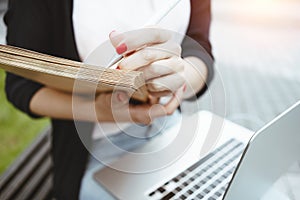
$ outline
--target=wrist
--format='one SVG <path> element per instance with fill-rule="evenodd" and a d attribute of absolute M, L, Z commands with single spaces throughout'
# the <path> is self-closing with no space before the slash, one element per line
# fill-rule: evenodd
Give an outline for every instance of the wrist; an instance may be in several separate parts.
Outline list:
<path fill-rule="evenodd" d="M 185 63 L 184 72 L 184 76 L 186 83 L 187 87 L 186 90 L 183 95 L 183 99 L 188 99 L 195 96 L 203 87 L 205 87 L 206 82 L 208 74 L 208 71 L 206 66 L 203 61 L 196 57 L 188 57 L 184 58 L 184 65 Z"/>

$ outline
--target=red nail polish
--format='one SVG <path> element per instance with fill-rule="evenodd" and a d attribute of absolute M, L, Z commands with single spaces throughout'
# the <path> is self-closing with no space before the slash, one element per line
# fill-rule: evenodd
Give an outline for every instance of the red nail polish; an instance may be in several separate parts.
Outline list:
<path fill-rule="evenodd" d="M 118 54 L 121 54 L 127 51 L 127 47 L 125 43 L 123 43 L 117 47 L 116 50 Z"/>
<path fill-rule="evenodd" d="M 118 65 L 116 68 L 116 69 L 120 70 L 121 69 Z"/>

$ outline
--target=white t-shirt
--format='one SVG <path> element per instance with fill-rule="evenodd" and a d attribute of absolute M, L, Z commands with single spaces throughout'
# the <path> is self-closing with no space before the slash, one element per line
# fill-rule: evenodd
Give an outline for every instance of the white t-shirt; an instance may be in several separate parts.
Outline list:
<path fill-rule="evenodd" d="M 114 30 L 121 32 L 133 30 L 138 28 L 142 28 L 144 24 L 164 6 L 169 6 L 169 0 L 90 0 L 74 0 L 73 17 L 73 24 L 76 43 L 80 58 L 83 62 L 89 55 L 89 54 L 101 44 L 109 40 L 109 33 Z M 181 0 L 181 2 L 157 25 L 162 28 L 171 30 L 180 34 L 185 35 L 189 23 L 190 15 L 190 0 Z M 101 124 L 96 124 L 93 133 L 93 138 L 95 139 L 103 137 L 104 133 L 108 135 L 120 132 L 121 129 L 128 125 L 127 123 L 115 125 L 114 123 L 99 123 Z"/>

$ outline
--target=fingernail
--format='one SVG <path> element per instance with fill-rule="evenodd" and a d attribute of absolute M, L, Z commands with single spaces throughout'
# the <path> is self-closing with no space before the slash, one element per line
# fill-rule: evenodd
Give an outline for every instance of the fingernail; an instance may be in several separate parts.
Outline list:
<path fill-rule="evenodd" d="M 117 96 L 118 100 L 121 102 L 125 101 L 125 97 L 124 94 L 120 93 L 118 93 Z"/>
<path fill-rule="evenodd" d="M 127 51 L 127 45 L 124 43 L 123 43 L 117 47 L 116 50 L 118 54 L 121 54 Z"/>
<path fill-rule="evenodd" d="M 117 31 L 116 30 L 112 30 L 109 34 L 109 36 L 113 36 L 111 35 L 113 34 Z"/>
<path fill-rule="evenodd" d="M 183 87 L 183 92 L 185 92 L 187 88 L 185 83 Z"/>
<path fill-rule="evenodd" d="M 110 32 L 109 35 L 110 38 L 115 36 L 116 34 L 116 30 L 114 30 Z"/>

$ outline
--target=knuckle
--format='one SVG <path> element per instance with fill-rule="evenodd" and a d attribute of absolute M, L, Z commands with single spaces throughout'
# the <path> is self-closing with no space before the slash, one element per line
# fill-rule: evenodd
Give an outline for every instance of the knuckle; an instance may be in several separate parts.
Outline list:
<path fill-rule="evenodd" d="M 144 124 L 146 125 L 150 125 L 152 121 L 150 117 L 146 117 L 145 121 L 144 119 Z"/>
<path fill-rule="evenodd" d="M 159 76 L 161 72 L 161 65 L 154 65 L 149 68 L 149 72 L 154 76 Z"/>
<path fill-rule="evenodd" d="M 174 47 L 172 48 L 174 48 L 174 52 L 176 52 L 176 55 L 179 56 L 181 55 L 182 51 L 181 45 L 177 44 L 179 43 L 174 43 Z"/>
<path fill-rule="evenodd" d="M 173 64 L 177 67 L 175 68 L 177 72 L 180 72 L 184 70 L 185 66 L 183 62 L 182 58 L 175 58 L 174 63 L 175 61 L 176 65 L 175 64 Z"/>
<path fill-rule="evenodd" d="M 138 116 L 136 122 L 139 123 L 147 125 L 151 123 L 151 120 L 149 116 L 144 115 L 140 115 L 139 118 Z"/>
<path fill-rule="evenodd" d="M 176 109 L 168 108 L 166 109 L 166 113 L 168 116 L 173 114 L 175 110 Z"/>
<path fill-rule="evenodd" d="M 143 59 L 147 61 L 151 61 L 155 60 L 155 54 L 150 50 L 144 49 L 146 50 L 141 51 L 141 55 Z"/>
<path fill-rule="evenodd" d="M 155 92 L 158 92 L 168 90 L 168 88 L 165 88 L 167 87 L 162 84 L 158 83 L 152 83 L 150 89 Z"/>
<path fill-rule="evenodd" d="M 185 79 L 180 77 L 176 78 L 176 83 L 174 80 L 174 84 L 172 86 L 171 91 L 175 93 L 179 88 L 180 90 L 180 86 L 181 88 L 185 82 L 186 83 Z"/>
<path fill-rule="evenodd" d="M 153 38 L 153 42 L 155 43 L 163 41 L 162 40 L 161 33 L 159 29 L 155 28 L 154 30 L 153 28 L 153 35 L 152 33 Z"/>
<path fill-rule="evenodd" d="M 147 125 L 151 124 L 151 118 L 147 115 L 141 114 L 143 115 L 139 114 L 141 115 L 135 115 L 131 116 L 133 121 L 133 122 L 138 123 L 144 124 Z"/>
<path fill-rule="evenodd" d="M 149 82 L 148 81 L 147 86 L 148 90 L 154 92 L 156 91 L 155 84 L 154 86 L 153 81 Z"/>
<path fill-rule="evenodd" d="M 165 43 L 165 47 L 172 56 L 174 57 L 177 56 L 175 57 L 180 57 L 181 55 L 182 50 L 181 45 L 173 41 L 169 41 Z"/>

